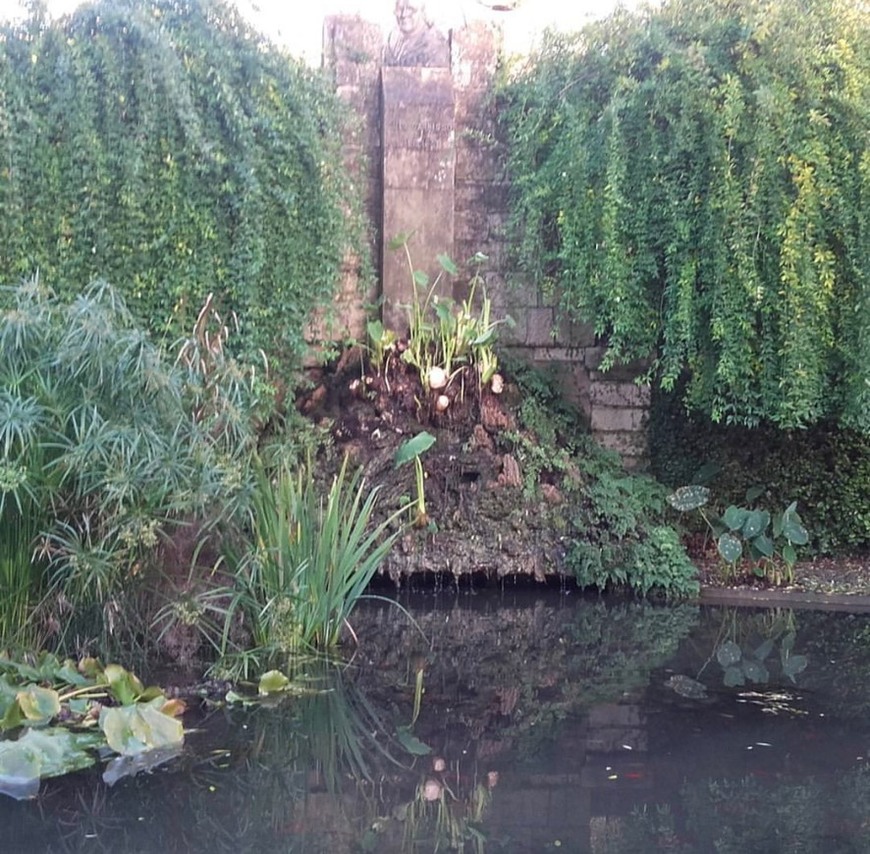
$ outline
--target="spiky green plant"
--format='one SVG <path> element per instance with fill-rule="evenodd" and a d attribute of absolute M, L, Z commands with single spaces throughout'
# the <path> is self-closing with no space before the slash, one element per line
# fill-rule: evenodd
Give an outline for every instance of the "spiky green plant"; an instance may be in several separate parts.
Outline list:
<path fill-rule="evenodd" d="M 161 537 L 180 519 L 207 519 L 236 512 L 245 501 L 248 458 L 253 449 L 252 402 L 244 384 L 250 377 L 217 347 L 204 358 L 173 361 L 140 330 L 117 293 L 108 284 L 98 281 L 70 303 L 62 303 L 36 278 L 17 288 L 0 291 L 0 560 L 8 617 L 0 626 L 3 642 L 28 621 L 33 606 L 48 592 L 56 601 L 106 614 L 110 634 L 125 623 L 114 611 L 120 590 L 126 592 L 154 566 Z M 208 337 L 209 305 L 199 319 L 191 339 L 222 340 Z M 186 358 L 196 347 L 188 342 L 180 348 Z"/>
<path fill-rule="evenodd" d="M 256 475 L 256 486 L 251 502 L 251 542 L 243 555 L 229 549 L 226 556 L 240 588 L 235 603 L 247 614 L 255 645 L 293 652 L 308 647 L 323 649 L 336 645 L 352 611 L 397 537 L 392 523 L 402 510 L 378 524 L 373 524 L 378 488 L 369 490 L 358 472 L 350 475 L 346 458 L 325 497 L 318 490 L 308 465 L 293 471 L 283 464 L 272 474 L 260 466 Z"/>

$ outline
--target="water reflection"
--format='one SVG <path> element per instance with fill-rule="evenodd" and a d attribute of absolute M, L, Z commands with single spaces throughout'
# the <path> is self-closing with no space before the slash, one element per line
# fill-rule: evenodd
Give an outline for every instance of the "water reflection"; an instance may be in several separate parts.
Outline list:
<path fill-rule="evenodd" d="M 577 600 L 571 597 L 465 597 L 455 600 L 431 597 L 407 601 L 416 625 L 390 607 L 374 602 L 355 616 L 360 648 L 347 667 L 306 665 L 293 695 L 277 706 L 208 708 L 183 757 L 160 770 L 106 787 L 95 774 L 50 782 L 35 803 L 0 802 L 6 851 L 71 851 L 538 852 L 552 850 L 612 854 L 653 851 L 698 852 L 870 852 L 870 722 L 870 624 L 864 615 L 752 611 Z"/>

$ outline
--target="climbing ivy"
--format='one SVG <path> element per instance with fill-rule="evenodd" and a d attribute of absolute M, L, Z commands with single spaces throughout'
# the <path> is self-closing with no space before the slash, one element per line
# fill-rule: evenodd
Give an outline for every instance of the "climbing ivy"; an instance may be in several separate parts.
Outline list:
<path fill-rule="evenodd" d="M 58 22 L 48 22 L 35 3 L 29 20 L 0 28 L 0 281 L 13 284 L 36 273 L 64 296 L 81 291 L 96 276 L 113 282 L 139 319 L 172 337 L 191 328 L 205 296 L 214 291 L 222 315 L 234 310 L 243 323 L 240 339 L 246 347 L 298 354 L 303 346 L 303 330 L 313 308 L 331 298 L 352 232 L 349 195 L 340 162 L 337 100 L 319 75 L 283 53 L 245 24 L 233 6 L 212 0 L 107 0 L 84 6 Z"/>
<path fill-rule="evenodd" d="M 766 420 L 790 429 L 834 417 L 844 425 L 870 433 L 870 12 L 866 4 L 835 0 L 669 0 L 660 9 L 617 13 L 573 36 L 549 34 L 540 51 L 506 84 L 503 118 L 510 149 L 517 253 L 523 271 L 544 287 L 558 286 L 565 312 L 593 323 L 608 345 L 603 367 L 652 357 L 651 375 L 667 390 L 687 374 L 686 404 L 720 421 L 753 425 Z"/>

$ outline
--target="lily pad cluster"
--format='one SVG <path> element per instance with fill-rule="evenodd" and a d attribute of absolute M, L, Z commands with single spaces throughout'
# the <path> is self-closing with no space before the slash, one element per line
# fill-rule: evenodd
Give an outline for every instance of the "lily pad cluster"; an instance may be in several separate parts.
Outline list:
<path fill-rule="evenodd" d="M 103 758 L 112 757 L 103 777 L 109 783 L 169 758 L 183 746 L 184 731 L 180 716 L 184 709 L 183 701 L 167 698 L 161 688 L 147 687 L 134 675 L 116 663 L 104 666 L 95 658 L 85 658 L 77 663 L 44 653 L 31 660 L 15 660 L 0 653 L 0 791 L 18 799 L 37 796 L 40 780 L 91 767 Z"/>

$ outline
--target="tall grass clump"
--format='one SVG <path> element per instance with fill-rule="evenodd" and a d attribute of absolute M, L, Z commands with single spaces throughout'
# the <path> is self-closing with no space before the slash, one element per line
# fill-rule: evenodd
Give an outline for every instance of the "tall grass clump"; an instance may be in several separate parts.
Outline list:
<path fill-rule="evenodd" d="M 233 610 L 240 608 L 247 618 L 255 648 L 291 653 L 311 648 L 323 650 L 336 646 L 353 610 L 399 533 L 392 525 L 400 512 L 378 523 L 374 523 L 378 488 L 369 490 L 359 473 L 349 474 L 347 458 L 324 496 L 314 482 L 309 464 L 294 470 L 282 463 L 272 474 L 261 465 L 257 471 L 250 511 L 250 540 L 243 552 L 228 550 L 227 558 L 238 587 Z"/>

